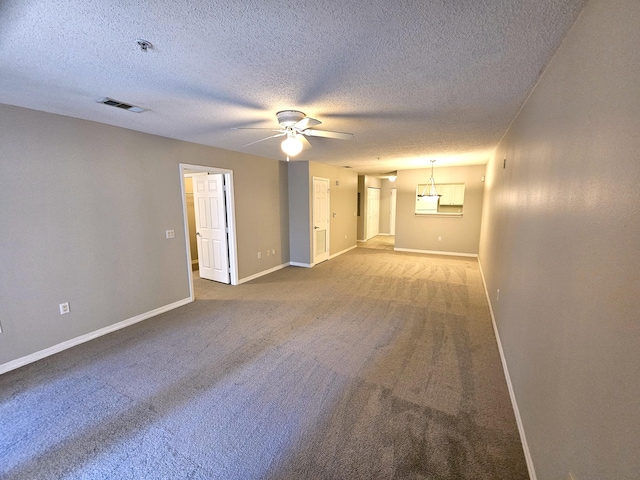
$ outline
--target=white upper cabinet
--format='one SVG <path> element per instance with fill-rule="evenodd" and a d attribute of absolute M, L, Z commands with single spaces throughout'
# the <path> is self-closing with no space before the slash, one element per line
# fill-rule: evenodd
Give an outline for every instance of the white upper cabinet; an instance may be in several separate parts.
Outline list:
<path fill-rule="evenodd" d="M 464 203 L 464 194 L 465 184 L 437 184 L 436 187 L 439 195 L 441 195 L 439 204 L 442 206 L 443 205 L 462 206 Z"/>

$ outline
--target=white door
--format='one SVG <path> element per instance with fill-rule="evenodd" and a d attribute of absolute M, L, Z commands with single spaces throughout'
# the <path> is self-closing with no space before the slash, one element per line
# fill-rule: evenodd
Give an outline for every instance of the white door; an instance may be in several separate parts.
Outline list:
<path fill-rule="evenodd" d="M 380 189 L 371 187 L 368 187 L 367 198 L 367 234 L 366 238 L 367 240 L 376 236 L 379 234 L 379 221 L 380 199 Z"/>
<path fill-rule="evenodd" d="M 390 235 L 395 235 L 396 212 L 397 189 L 391 189 L 390 192 Z"/>
<path fill-rule="evenodd" d="M 329 180 L 324 178 L 313 177 L 313 217 L 312 221 L 313 225 L 313 265 L 329 259 L 329 231 L 330 217 Z"/>
<path fill-rule="evenodd" d="M 193 175 L 194 208 L 195 214 L 199 272 L 199 277 L 224 283 L 230 283 L 226 212 L 223 174 L 203 174 Z"/>

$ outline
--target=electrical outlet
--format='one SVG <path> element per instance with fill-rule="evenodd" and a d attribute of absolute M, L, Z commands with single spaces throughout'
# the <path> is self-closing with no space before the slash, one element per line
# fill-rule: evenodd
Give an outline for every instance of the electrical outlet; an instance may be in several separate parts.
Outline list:
<path fill-rule="evenodd" d="M 259 253 L 257 254 L 259 259 L 261 258 L 261 252 L 257 252 Z"/>
<path fill-rule="evenodd" d="M 70 307 L 68 302 L 67 302 L 59 304 L 60 315 L 68 314 L 70 311 Z"/>
<path fill-rule="evenodd" d="M 166 230 L 166 239 L 175 238 L 175 231 L 173 230 Z"/>
<path fill-rule="evenodd" d="M 267 252 L 267 256 L 270 256 L 271 254 L 271 249 L 268 249 Z"/>

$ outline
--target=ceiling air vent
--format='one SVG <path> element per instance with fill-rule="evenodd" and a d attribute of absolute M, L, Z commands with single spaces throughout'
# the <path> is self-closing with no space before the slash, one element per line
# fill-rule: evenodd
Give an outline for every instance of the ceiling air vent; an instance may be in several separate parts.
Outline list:
<path fill-rule="evenodd" d="M 124 109 L 131 112 L 140 113 L 145 111 L 143 108 L 136 106 L 124 103 L 107 97 L 104 97 L 97 100 L 97 102 L 107 105 L 119 108 Z"/>

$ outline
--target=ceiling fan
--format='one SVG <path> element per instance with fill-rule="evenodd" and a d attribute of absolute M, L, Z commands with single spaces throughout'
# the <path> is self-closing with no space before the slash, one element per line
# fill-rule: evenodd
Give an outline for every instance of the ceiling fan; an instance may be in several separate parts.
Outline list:
<path fill-rule="evenodd" d="M 293 110 L 284 110 L 276 113 L 280 128 L 263 128 L 237 127 L 233 129 L 242 129 L 265 130 L 276 132 L 276 134 L 244 145 L 245 147 L 251 145 L 273 138 L 287 136 L 281 144 L 282 151 L 287 154 L 287 158 L 298 154 L 302 151 L 303 147 L 312 147 L 306 138 L 307 136 L 328 138 L 346 140 L 351 140 L 354 134 L 321 130 L 310 128 L 323 123 L 315 118 L 308 117 L 304 112 Z"/>

